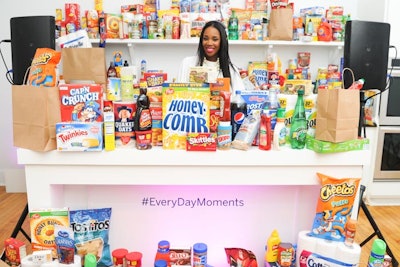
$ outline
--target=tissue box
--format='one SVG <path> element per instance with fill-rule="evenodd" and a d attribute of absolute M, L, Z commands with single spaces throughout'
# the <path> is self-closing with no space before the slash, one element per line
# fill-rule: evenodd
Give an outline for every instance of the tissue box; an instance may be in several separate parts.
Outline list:
<path fill-rule="evenodd" d="M 324 141 L 318 140 L 310 136 L 307 136 L 306 143 L 306 148 L 314 151 L 318 153 L 329 153 L 344 152 L 358 150 L 365 150 L 369 148 L 369 139 L 365 138 L 361 138 L 347 141 L 343 142 L 335 143 Z"/>

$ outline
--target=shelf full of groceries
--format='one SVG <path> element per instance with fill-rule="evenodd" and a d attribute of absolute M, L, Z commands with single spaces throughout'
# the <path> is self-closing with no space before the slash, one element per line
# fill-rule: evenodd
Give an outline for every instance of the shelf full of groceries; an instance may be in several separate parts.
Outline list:
<path fill-rule="evenodd" d="M 168 40 L 186 40 L 199 37 L 202 28 L 207 21 L 218 20 L 226 25 L 229 40 L 243 40 L 258 41 L 275 40 L 313 42 L 319 41 L 324 42 L 343 42 L 344 38 L 345 23 L 350 19 L 350 15 L 346 13 L 343 6 L 311 6 L 302 8 L 297 12 L 293 4 L 286 0 L 256 1 L 245 0 L 244 9 L 235 7 L 230 1 L 224 1 L 177 0 L 171 2 L 170 6 L 164 6 L 158 1 L 146 1 L 136 4 L 125 4 L 120 6 L 119 12 L 109 12 L 105 10 L 101 1 L 96 1 L 92 9 L 81 10 L 79 3 L 66 3 L 64 8 L 57 8 L 55 12 L 56 37 L 62 37 L 80 30 L 86 31 L 89 39 L 96 39 L 100 41 L 100 46 L 104 46 L 108 41 L 119 40 L 134 40 L 145 39 Z"/>

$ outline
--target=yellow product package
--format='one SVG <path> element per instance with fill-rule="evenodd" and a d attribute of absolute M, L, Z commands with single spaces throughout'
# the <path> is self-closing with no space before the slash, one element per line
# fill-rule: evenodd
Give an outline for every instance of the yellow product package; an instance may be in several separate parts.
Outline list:
<path fill-rule="evenodd" d="M 54 234 L 54 225 L 58 225 L 62 226 L 69 227 L 69 211 L 66 207 L 61 209 L 55 209 L 41 210 L 31 211 L 29 214 L 30 220 L 31 242 L 32 247 L 32 251 L 48 250 L 52 250 L 52 257 L 57 259 L 57 252 Z"/>
<path fill-rule="evenodd" d="M 352 214 L 353 204 L 358 191 L 358 188 L 361 178 L 335 178 L 319 173 L 317 173 L 321 186 L 317 204 L 315 220 L 314 219 L 310 235 L 319 238 L 343 242 L 345 238 L 345 232 L 344 228 L 346 223 L 350 218 Z"/>
<path fill-rule="evenodd" d="M 210 105 L 210 89 L 209 84 L 197 83 L 163 83 L 162 104 L 162 135 L 163 139 L 162 143 L 164 149 L 186 149 L 186 137 L 188 133 L 206 133 L 210 132 Z"/>

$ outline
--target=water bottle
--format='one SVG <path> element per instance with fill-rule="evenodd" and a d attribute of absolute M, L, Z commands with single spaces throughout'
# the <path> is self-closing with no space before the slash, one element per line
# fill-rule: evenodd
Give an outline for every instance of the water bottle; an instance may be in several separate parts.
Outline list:
<path fill-rule="evenodd" d="M 304 96 L 304 92 L 303 88 L 298 90 L 298 95 L 291 123 L 290 132 L 290 140 L 291 148 L 294 149 L 303 149 L 305 146 L 307 130 L 307 122 L 304 105 L 303 94 Z"/>
<path fill-rule="evenodd" d="M 237 90 L 231 101 L 230 108 L 231 106 L 231 114 L 232 134 L 232 139 L 233 141 L 240 127 L 244 120 L 247 115 L 247 105 L 245 101 L 241 95 L 241 91 Z"/>

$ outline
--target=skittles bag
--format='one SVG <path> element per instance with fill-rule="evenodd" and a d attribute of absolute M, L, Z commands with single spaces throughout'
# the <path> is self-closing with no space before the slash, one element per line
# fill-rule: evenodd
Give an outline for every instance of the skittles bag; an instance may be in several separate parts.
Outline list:
<path fill-rule="evenodd" d="M 316 237 L 329 240 L 342 241 L 345 239 L 344 232 L 344 228 L 346 223 L 351 217 L 355 196 L 357 195 L 360 178 L 335 178 L 319 173 L 317 173 L 321 183 L 321 187 L 316 210 L 316 214 L 310 235 Z"/>

